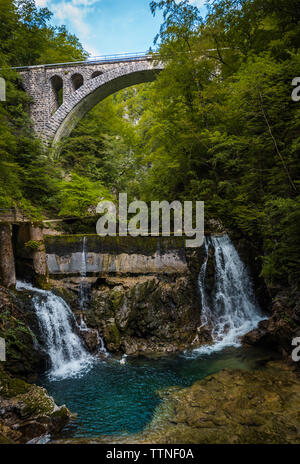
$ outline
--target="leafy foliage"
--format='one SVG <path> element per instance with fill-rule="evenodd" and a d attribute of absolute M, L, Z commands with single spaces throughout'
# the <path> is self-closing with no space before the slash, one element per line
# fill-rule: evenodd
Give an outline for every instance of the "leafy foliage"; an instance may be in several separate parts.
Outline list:
<path fill-rule="evenodd" d="M 291 80 L 297 75 L 300 63 L 299 46 L 299 8 L 296 0 L 214 0 L 209 2 L 209 14 L 203 21 L 198 10 L 187 1 L 162 0 L 150 2 L 152 13 L 162 9 L 164 20 L 157 41 L 160 54 L 166 65 L 155 83 L 124 91 L 100 104 L 85 119 L 66 143 L 62 153 L 63 163 L 72 158 L 72 169 L 80 170 L 86 159 L 93 151 L 93 173 L 115 192 L 124 189 L 131 196 L 149 201 L 158 199 L 205 200 L 206 216 L 220 218 L 225 225 L 256 243 L 262 258 L 262 272 L 269 285 L 299 283 L 299 240 L 296 235 L 299 228 L 299 137 L 300 107 L 291 100 Z"/>
<path fill-rule="evenodd" d="M 20 88 L 17 74 L 6 66 L 5 71 L 10 95 L 8 102 L 0 107 L 0 180 L 0 207 L 18 205 L 32 214 L 75 215 L 82 217 L 90 212 L 101 197 L 116 197 L 118 192 L 127 191 L 129 197 L 146 200 L 205 200 L 207 217 L 222 219 L 226 227 L 256 243 L 262 262 L 262 274 L 270 287 L 280 285 L 299 285 L 299 235 L 300 105 L 291 100 L 292 80 L 300 71 L 300 12 L 297 0 L 210 0 L 208 17 L 202 19 L 196 7 L 186 0 L 158 0 L 150 3 L 152 13 L 162 9 L 164 19 L 156 43 L 165 67 L 155 82 L 126 89 L 100 103 L 80 122 L 69 138 L 63 141 L 59 155 L 50 156 L 41 151 L 38 141 L 34 140 L 26 110 L 29 101 Z M 2 66 L 81 59 L 86 56 L 77 39 L 62 28 L 49 27 L 50 12 L 46 9 L 37 9 L 31 0 L 22 1 L 0 0 L 5 7 L 0 10 L 0 36 L 1 43 L 0 62 Z"/>

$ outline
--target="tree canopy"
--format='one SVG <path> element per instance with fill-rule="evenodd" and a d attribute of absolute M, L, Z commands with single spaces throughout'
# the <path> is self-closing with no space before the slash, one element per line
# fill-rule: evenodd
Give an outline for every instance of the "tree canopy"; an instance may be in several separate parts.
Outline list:
<path fill-rule="evenodd" d="M 198 9 L 187 1 L 164 0 L 151 2 L 150 7 L 153 14 L 162 9 L 164 20 L 155 43 L 165 67 L 155 82 L 126 89 L 108 98 L 90 111 L 61 145 L 59 154 L 43 152 L 34 138 L 26 111 L 29 101 L 20 86 L 18 76 L 8 65 L 77 60 L 87 56 L 76 38 L 63 28 L 49 26 L 50 12 L 46 9 L 37 9 L 32 1 L 13 2 L 9 0 L 1 0 L 8 8 L 1 8 L 0 21 L 6 28 L 0 27 L 1 45 L 0 59 L 9 85 L 8 100 L 0 109 L 1 205 L 17 205 L 35 214 L 74 215 L 84 216 L 100 197 L 116 197 L 119 192 L 126 191 L 130 198 L 145 200 L 204 200 L 207 218 L 219 218 L 227 228 L 247 238 L 256 246 L 264 278 L 270 287 L 278 285 L 300 285 L 299 250 L 300 211 L 299 207 L 300 133 L 300 104 L 291 100 L 292 82 L 300 70 L 300 6 L 297 0 L 210 0 L 207 18 L 201 18 Z"/>

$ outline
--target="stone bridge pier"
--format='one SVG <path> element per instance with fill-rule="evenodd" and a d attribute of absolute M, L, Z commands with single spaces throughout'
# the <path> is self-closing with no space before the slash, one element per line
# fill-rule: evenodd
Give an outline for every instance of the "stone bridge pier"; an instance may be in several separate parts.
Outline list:
<path fill-rule="evenodd" d="M 2 222 L 0 217 L 0 285 L 9 288 L 15 286 L 17 278 L 24 280 L 31 280 L 39 284 L 43 282 L 47 279 L 47 272 L 46 253 L 44 244 L 43 229 L 38 226 L 27 221 L 19 222 Z"/>
<path fill-rule="evenodd" d="M 84 62 L 35 66 L 22 68 L 18 68 L 23 80 L 25 90 L 31 96 L 32 100 L 30 115 L 33 121 L 36 134 L 48 145 L 55 144 L 68 135 L 86 113 L 103 99 L 116 92 L 130 86 L 153 81 L 164 66 L 156 60 L 149 56 L 143 56 L 128 60 L 116 61 Z"/>

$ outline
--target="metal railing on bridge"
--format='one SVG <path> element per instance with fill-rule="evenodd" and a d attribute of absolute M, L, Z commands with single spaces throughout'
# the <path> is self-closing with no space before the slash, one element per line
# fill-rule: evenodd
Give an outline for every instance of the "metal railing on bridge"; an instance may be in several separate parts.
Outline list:
<path fill-rule="evenodd" d="M 11 69 L 21 70 L 32 69 L 42 67 L 46 67 L 44 68 L 51 67 L 68 66 L 82 64 L 94 64 L 123 62 L 134 61 L 139 61 L 147 59 L 154 59 L 158 57 L 158 53 L 148 51 L 148 52 L 125 53 L 121 54 L 109 55 L 97 56 L 89 57 L 85 60 L 81 61 L 76 61 L 60 63 L 43 64 L 30 66 L 24 66 L 14 67 Z"/>
<path fill-rule="evenodd" d="M 10 69 L 20 70 L 24 70 L 37 68 L 41 68 L 65 66 L 69 66 L 81 64 L 99 64 L 134 61 L 139 61 L 147 59 L 159 59 L 159 52 L 146 51 L 142 52 L 127 53 L 107 55 L 95 56 L 88 57 L 86 60 L 78 61 L 65 62 L 55 63 L 49 63 L 45 64 L 21 66 L 13 67 Z M 207 52 L 218 52 L 221 50 L 229 50 L 229 47 L 223 47 L 219 49 L 205 49 L 201 51 L 198 50 L 194 53 L 202 54 L 208 57 Z M 192 54 L 191 50 L 187 51 L 182 51 L 178 53 L 182 54 Z"/>

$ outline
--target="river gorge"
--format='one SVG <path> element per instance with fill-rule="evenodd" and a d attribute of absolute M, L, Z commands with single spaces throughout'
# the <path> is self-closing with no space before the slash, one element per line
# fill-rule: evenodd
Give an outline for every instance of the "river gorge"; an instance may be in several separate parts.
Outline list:
<path fill-rule="evenodd" d="M 299 404 L 300 386 L 294 364 L 283 362 L 285 348 L 277 334 L 287 339 L 287 330 L 283 331 L 282 323 L 275 325 L 273 308 L 266 304 L 267 296 L 253 266 L 247 266 L 241 257 L 251 256 L 245 245 L 237 242 L 237 249 L 227 233 L 206 235 L 202 248 L 185 249 L 180 238 L 109 238 L 87 235 L 45 235 L 43 239 L 47 271 L 45 278 L 24 279 L 24 263 L 34 271 L 33 251 L 29 252 L 19 247 L 16 253 L 17 282 L 16 289 L 1 289 L 2 334 L 6 333 L 8 358 L 2 370 L 0 395 L 3 406 L 0 415 L 0 437 L 4 442 L 67 443 L 229 443 L 298 442 L 297 410 L 286 395 L 293 394 L 295 404 Z M 47 405 L 53 400 L 53 409 L 29 406 L 25 415 L 23 404 L 32 388 L 43 397 Z M 21 384 L 14 387 L 15 377 Z"/>

